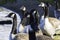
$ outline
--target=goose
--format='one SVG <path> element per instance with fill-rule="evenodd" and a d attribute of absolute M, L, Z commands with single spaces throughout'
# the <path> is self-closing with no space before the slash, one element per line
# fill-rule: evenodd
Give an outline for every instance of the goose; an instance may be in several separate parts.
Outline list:
<path fill-rule="evenodd" d="M 29 25 L 30 21 L 30 15 L 28 11 L 27 13 L 26 9 L 23 13 L 24 14 L 21 20 L 21 22 L 19 28 L 19 33 L 15 36 L 14 40 L 29 40 L 29 36 L 28 32 L 30 29 L 30 23 Z M 25 7 L 23 7 L 22 12 L 24 8 Z"/>
<path fill-rule="evenodd" d="M 29 35 L 28 35 L 25 33 L 20 33 L 16 34 L 15 38 L 12 40 L 29 40 Z"/>
<path fill-rule="evenodd" d="M 17 17 L 15 13 L 10 13 L 5 17 L 9 17 L 13 19 L 13 23 L 11 33 L 11 39 L 15 39 L 13 38 L 17 35 L 14 34 L 17 34 Z"/>
<path fill-rule="evenodd" d="M 26 11 L 26 7 L 24 6 L 23 5 L 20 9 L 22 12 L 22 16 L 20 25 L 19 30 L 19 32 L 23 32 L 24 28 L 23 24 L 22 26 L 22 21 Z"/>
<path fill-rule="evenodd" d="M 16 27 L 17 29 L 17 17 L 15 13 L 10 13 L 5 17 L 9 17 L 13 18 L 13 26 L 11 32 L 11 33 L 16 34 L 17 32 Z"/>
<path fill-rule="evenodd" d="M 30 14 L 28 13 L 25 14 L 24 17 L 21 23 L 20 28 L 19 29 L 22 29 L 21 27 L 23 27 L 23 30 L 20 30 L 19 33 L 14 38 L 13 40 L 29 40 L 29 30 L 32 30 L 29 23 L 30 22 Z M 22 25 L 22 26 L 21 26 Z"/>
<path fill-rule="evenodd" d="M 36 40 L 36 36 L 41 35 L 41 32 L 39 35 L 39 26 L 40 22 L 39 24 L 40 19 L 39 21 L 40 16 L 37 10 L 35 9 L 31 9 L 30 14 L 30 21 L 31 29 L 33 30 L 29 30 L 29 39 L 31 40 L 33 40 L 31 39 Z"/>
<path fill-rule="evenodd" d="M 23 15 L 21 16 L 23 16 L 21 20 L 19 31 L 19 32 L 24 33 L 28 33 L 28 29 L 30 28 L 30 23 L 29 25 L 30 19 L 30 14 L 27 10 L 26 12 L 26 8 L 27 7 L 23 6 L 19 9 L 21 9 Z"/>
<path fill-rule="evenodd" d="M 48 6 L 44 3 L 43 2 L 38 6 L 42 6 L 44 9 L 45 13 L 42 17 L 41 19 L 42 23 L 41 22 L 40 27 L 42 31 L 42 32 L 50 36 L 52 37 L 50 38 L 55 38 L 53 36 L 56 32 L 56 30 L 60 29 L 60 25 L 58 24 L 60 24 L 60 20 L 57 19 L 52 17 L 48 17 Z"/>

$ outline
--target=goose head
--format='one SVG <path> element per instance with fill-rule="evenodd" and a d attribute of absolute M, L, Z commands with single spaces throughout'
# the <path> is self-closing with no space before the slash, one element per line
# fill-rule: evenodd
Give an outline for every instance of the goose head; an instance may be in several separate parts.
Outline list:
<path fill-rule="evenodd" d="M 26 7 L 24 6 L 23 5 L 20 9 L 20 10 L 25 11 L 26 11 Z"/>
<path fill-rule="evenodd" d="M 35 17 L 35 13 L 36 13 L 35 9 L 32 9 L 30 12 L 30 21 L 33 21 L 30 23 L 34 23 L 35 19 L 34 21 Z"/>
<path fill-rule="evenodd" d="M 13 17 L 17 15 L 14 13 L 10 13 L 6 16 L 8 17 L 15 18 Z"/>
<path fill-rule="evenodd" d="M 30 12 L 32 17 L 33 16 L 35 19 L 37 12 L 37 10 L 35 9 L 32 9 Z"/>
<path fill-rule="evenodd" d="M 45 7 L 47 5 L 43 2 L 42 2 L 37 6 L 41 7 Z"/>
<path fill-rule="evenodd" d="M 27 11 L 27 8 L 25 6 L 21 6 L 20 8 L 21 14 L 21 18 L 23 18 Z"/>
<path fill-rule="evenodd" d="M 37 10 L 36 9 L 32 9 L 30 12 L 34 18 L 40 17 L 40 16 Z"/>
<path fill-rule="evenodd" d="M 40 20 L 40 16 L 37 10 L 35 9 L 32 10 L 32 15 L 33 15 L 35 22 L 36 20 L 37 25 L 38 25 Z"/>

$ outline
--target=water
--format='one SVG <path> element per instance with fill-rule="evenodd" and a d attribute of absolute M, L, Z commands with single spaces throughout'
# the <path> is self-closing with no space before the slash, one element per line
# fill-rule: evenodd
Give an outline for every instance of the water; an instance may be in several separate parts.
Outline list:
<path fill-rule="evenodd" d="M 7 24 L 9 25 L 5 24 L 1 25 L 0 23 L 0 40 L 9 40 L 10 33 L 12 29 L 12 24 Z M 0 18 L 1 19 L 4 17 Z M 5 19 L 6 21 L 6 18 Z M 8 17 L 8 19 L 9 19 L 9 18 Z M 12 20 L 11 19 L 11 21 L 12 21 Z"/>
<path fill-rule="evenodd" d="M 13 24 L 10 24 L 6 25 L 8 24 L 1 25 L 0 23 L 0 40 L 11 40 L 9 39 L 11 35 L 10 33 L 12 29 L 13 25 L 12 27 Z M 9 20 L 13 21 L 13 19 L 8 17 L 4 17 L 6 16 L 10 13 L 14 11 L 12 11 L 3 7 L 0 7 L 0 9 L 4 9 L 0 11 L 0 21 L 4 20 L 7 21 L 5 20 Z M 13 12 L 17 15 L 17 28 L 21 20 L 20 16 L 15 12 Z"/>

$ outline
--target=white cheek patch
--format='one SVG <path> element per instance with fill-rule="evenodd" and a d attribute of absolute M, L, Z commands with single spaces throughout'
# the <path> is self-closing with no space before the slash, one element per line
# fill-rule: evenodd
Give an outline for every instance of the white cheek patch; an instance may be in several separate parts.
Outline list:
<path fill-rule="evenodd" d="M 37 6 L 41 6 L 44 7 L 45 5 L 43 2 Z"/>
<path fill-rule="evenodd" d="M 13 18 L 15 14 L 14 13 L 11 17 Z"/>
<path fill-rule="evenodd" d="M 37 11 L 32 12 L 35 14 L 36 12 Z"/>
<path fill-rule="evenodd" d="M 29 17 L 30 17 L 30 15 L 26 16 Z"/>
<path fill-rule="evenodd" d="M 44 5 L 46 4 L 42 3 L 42 7 L 46 6 Z"/>
<path fill-rule="evenodd" d="M 33 15 L 37 12 L 35 11 L 31 14 Z"/>
<path fill-rule="evenodd" d="M 25 11 L 26 9 L 24 6 L 23 10 Z"/>
<path fill-rule="evenodd" d="M 26 9 L 23 5 L 20 9 L 24 11 L 26 10 Z"/>

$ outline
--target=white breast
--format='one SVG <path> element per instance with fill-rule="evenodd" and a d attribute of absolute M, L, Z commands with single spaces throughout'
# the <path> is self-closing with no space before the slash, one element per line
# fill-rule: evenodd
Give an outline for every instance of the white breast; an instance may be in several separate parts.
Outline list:
<path fill-rule="evenodd" d="M 40 27 L 43 33 L 44 33 L 51 36 L 52 38 L 55 33 L 55 30 L 51 23 L 49 22 L 48 17 L 46 18 L 45 19 L 43 15 L 40 22 Z"/>
<path fill-rule="evenodd" d="M 53 26 L 49 21 L 48 18 L 45 18 L 45 24 L 44 29 L 46 30 L 49 35 L 51 35 L 55 34 L 55 30 Z"/>

